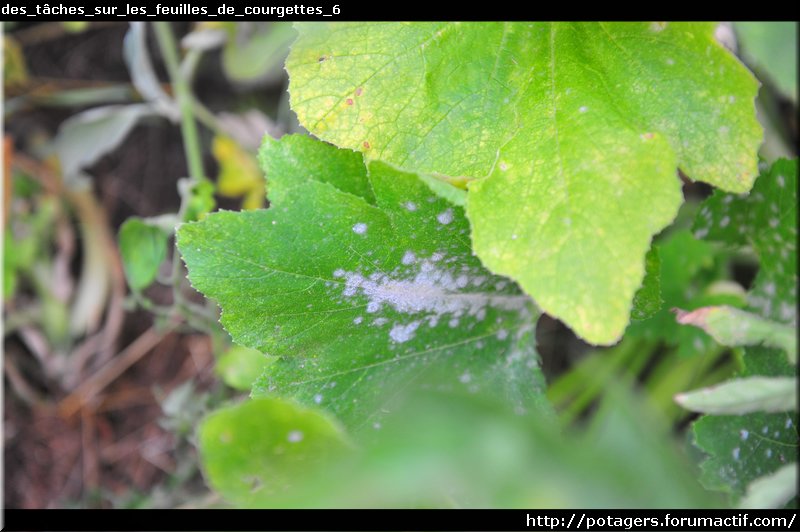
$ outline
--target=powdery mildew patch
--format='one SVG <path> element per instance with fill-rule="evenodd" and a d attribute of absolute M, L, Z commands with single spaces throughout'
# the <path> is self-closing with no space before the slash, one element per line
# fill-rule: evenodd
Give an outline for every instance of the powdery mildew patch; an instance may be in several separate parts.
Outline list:
<path fill-rule="evenodd" d="M 376 272 L 369 274 L 338 269 L 332 273 L 335 278 L 345 280 L 334 289 L 341 290 L 342 302 L 366 299 L 366 314 L 377 314 L 389 308 L 400 314 L 415 317 L 411 322 L 377 318 L 371 325 L 382 325 L 391 321 L 389 336 L 393 343 L 403 343 L 413 339 L 420 326 L 435 327 L 441 322 L 457 328 L 464 317 L 471 317 L 475 321 L 483 321 L 488 308 L 510 311 L 524 311 L 529 300 L 527 296 L 503 294 L 493 291 L 505 288 L 505 283 L 498 287 L 498 283 L 487 283 L 490 279 L 487 275 L 476 274 L 447 260 L 442 253 L 435 253 L 428 258 L 420 259 L 411 251 L 406 251 L 402 259 L 403 267 L 398 267 L 392 273 Z"/>

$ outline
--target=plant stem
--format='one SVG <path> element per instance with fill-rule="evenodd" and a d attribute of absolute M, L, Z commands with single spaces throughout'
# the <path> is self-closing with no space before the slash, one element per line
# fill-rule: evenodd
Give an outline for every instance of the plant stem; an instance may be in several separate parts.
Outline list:
<path fill-rule="evenodd" d="M 154 23 L 155 31 L 161 53 L 164 59 L 173 89 L 178 102 L 181 115 L 181 129 L 185 155 L 189 172 L 189 181 L 190 185 L 186 193 L 182 194 L 178 216 L 179 222 L 183 222 L 193 186 L 207 180 L 203 172 L 202 156 L 202 150 L 193 111 L 194 107 L 194 99 L 189 84 L 181 71 L 176 40 L 173 33 L 169 22 L 158 21 Z M 186 306 L 181 289 L 183 279 L 181 273 L 181 263 L 176 248 L 173 252 L 172 282 L 174 307 L 172 312 L 179 313 Z"/>
<path fill-rule="evenodd" d="M 193 98 L 190 87 L 181 72 L 176 41 L 169 22 L 160 21 L 154 23 L 156 35 L 161 53 L 164 59 L 174 92 L 178 102 L 181 115 L 181 128 L 185 154 L 189 171 L 189 176 L 192 181 L 197 183 L 205 180 L 202 162 L 202 152 L 197 129 L 193 113 Z M 183 212 L 186 201 L 181 204 L 181 215 Z"/>

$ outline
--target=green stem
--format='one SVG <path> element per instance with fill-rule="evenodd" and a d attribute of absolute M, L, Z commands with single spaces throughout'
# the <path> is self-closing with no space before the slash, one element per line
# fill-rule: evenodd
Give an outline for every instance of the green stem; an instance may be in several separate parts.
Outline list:
<path fill-rule="evenodd" d="M 185 155 L 189 172 L 190 187 L 189 192 L 195 185 L 207 180 L 203 170 L 202 157 L 202 149 L 193 112 L 194 108 L 194 99 L 189 83 L 181 70 L 176 41 L 169 22 L 158 21 L 154 23 L 155 31 L 161 53 L 164 59 L 176 99 L 178 103 L 181 115 L 181 129 Z M 181 289 L 183 280 L 181 269 L 181 262 L 177 254 L 177 249 L 173 251 L 172 281 L 173 287 L 174 312 L 179 313 L 185 306 L 185 302 Z M 191 195 L 191 192 L 182 195 L 178 216 L 180 222 L 183 222 Z"/>
<path fill-rule="evenodd" d="M 216 134 L 224 134 L 220 126 L 218 121 L 212 112 L 206 107 L 195 97 L 193 100 L 193 107 L 194 113 L 199 122 L 200 122 Z"/>
<path fill-rule="evenodd" d="M 202 151 L 196 124 L 193 114 L 193 96 L 186 79 L 182 76 L 178 54 L 177 44 L 169 22 L 160 21 L 155 23 L 155 31 L 161 53 L 164 59 L 173 89 L 178 102 L 181 115 L 181 128 L 185 154 L 189 171 L 189 177 L 193 182 L 198 183 L 205 180 L 202 162 Z M 186 203 L 182 201 L 181 210 L 182 215 Z"/>

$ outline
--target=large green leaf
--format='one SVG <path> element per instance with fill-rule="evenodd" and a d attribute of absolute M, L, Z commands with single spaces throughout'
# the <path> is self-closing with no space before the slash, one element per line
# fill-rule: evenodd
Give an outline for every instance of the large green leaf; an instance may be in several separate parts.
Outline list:
<path fill-rule="evenodd" d="M 223 309 L 222 323 L 236 342 L 282 358 L 269 366 L 254 388 L 254 394 L 279 393 L 331 409 L 352 427 L 379 426 L 382 414 L 389 410 L 394 396 L 417 385 L 478 391 L 487 389 L 521 411 L 540 402 L 543 383 L 534 346 L 534 328 L 539 312 L 513 282 L 490 274 L 471 253 L 467 224 L 462 209 L 436 197 L 415 175 L 400 172 L 381 163 L 353 166 L 354 153 L 286 136 L 280 143 L 267 142 L 260 156 L 277 198 L 268 211 L 213 213 L 200 223 L 185 224 L 178 232 L 178 244 L 194 287 L 220 302 Z M 338 180 L 349 177 L 347 188 Z M 362 193 L 368 198 L 341 189 Z"/>
<path fill-rule="evenodd" d="M 763 136 L 753 106 L 758 84 L 751 74 L 713 39 L 714 24 L 674 23 L 358 23 L 298 25 L 299 35 L 287 61 L 293 107 L 303 125 L 320 138 L 414 171 L 472 178 L 466 203 L 476 253 L 490 270 L 513 277 L 543 310 L 566 321 L 576 333 L 593 343 L 613 343 L 621 336 L 629 320 L 632 300 L 644 277 L 644 258 L 653 235 L 672 221 L 682 200 L 676 166 L 692 177 L 735 192 L 748 191 L 756 174 L 756 151 Z"/>
<path fill-rule="evenodd" d="M 760 176 L 749 195 L 739 196 L 717 192 L 705 202 L 695 221 L 694 232 L 697 237 L 723 242 L 729 245 L 750 245 L 758 255 L 760 267 L 753 289 L 748 295 L 749 307 L 767 318 L 786 323 L 796 323 L 797 280 L 797 160 L 778 160 Z"/>
<path fill-rule="evenodd" d="M 226 417 L 225 428 L 235 441 L 221 442 L 219 429 L 210 434 L 202 448 L 207 472 L 214 466 L 211 484 L 232 500 L 279 507 L 361 507 L 558 508 L 706 508 L 718 506 L 721 498 L 704 490 L 684 457 L 678 451 L 666 428 L 645 402 L 616 390 L 606 402 L 590 431 L 565 434 L 552 430 L 552 419 L 537 414 L 517 415 L 480 394 L 461 394 L 427 390 L 408 398 L 390 419 L 353 453 L 340 453 L 341 444 L 326 433 L 334 452 L 324 461 L 288 443 L 288 435 L 310 419 L 321 417 L 311 410 L 299 413 L 297 422 L 284 418 L 284 408 L 251 408 Z M 245 498 L 260 470 L 268 488 L 281 483 L 287 488 L 255 501 Z M 324 444 L 318 434 L 301 428 L 305 438 Z M 659 481 L 643 491 L 642 481 L 658 477 Z M 283 473 L 292 467 L 290 487 Z M 244 439 L 245 433 L 253 433 L 253 439 Z M 303 455 L 308 461 L 304 464 L 297 459 Z M 237 458 L 247 465 L 235 464 Z M 205 426 L 202 435 L 211 432 Z"/>

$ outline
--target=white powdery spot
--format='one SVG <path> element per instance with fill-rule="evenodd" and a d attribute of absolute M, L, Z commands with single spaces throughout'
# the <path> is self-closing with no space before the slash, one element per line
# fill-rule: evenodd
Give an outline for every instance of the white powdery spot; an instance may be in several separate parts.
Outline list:
<path fill-rule="evenodd" d="M 670 58 L 667 58 L 666 61 L 667 65 L 673 66 L 675 63 L 674 59 Z"/>
<path fill-rule="evenodd" d="M 730 221 L 730 217 L 726 215 L 720 221 L 720 227 L 724 228 L 725 227 L 729 225 Z"/>
<path fill-rule="evenodd" d="M 416 262 L 416 256 L 412 251 L 408 250 L 409 251 L 406 251 L 401 260 L 402 264 L 406 265 L 410 265 Z"/>
<path fill-rule="evenodd" d="M 415 336 L 415 332 L 421 323 L 420 321 L 414 321 L 405 325 L 397 324 L 392 328 L 389 334 L 391 339 L 395 342 L 399 343 L 403 343 L 410 340 Z"/>
<path fill-rule="evenodd" d="M 353 232 L 357 234 L 365 234 L 368 228 L 366 224 L 364 223 L 356 223 L 352 228 Z"/>
<path fill-rule="evenodd" d="M 292 430 L 294 431 L 290 431 L 287 435 L 287 440 L 291 443 L 295 443 L 299 442 L 303 440 L 304 436 L 303 432 L 298 430 Z"/>
<path fill-rule="evenodd" d="M 366 306 L 366 314 L 379 314 L 390 309 L 397 313 L 411 316 L 421 315 L 413 321 L 391 318 L 389 335 L 393 342 L 400 343 L 410 340 L 420 326 L 434 327 L 441 323 L 445 323 L 454 328 L 459 326 L 461 318 L 470 317 L 477 321 L 485 320 L 489 308 L 510 311 L 522 312 L 527 308 L 528 296 L 514 294 L 510 295 L 483 291 L 473 292 L 465 291 L 474 285 L 477 289 L 488 280 L 487 275 L 477 275 L 469 268 L 461 267 L 456 263 L 450 264 L 440 252 L 429 258 L 420 258 L 409 251 L 405 253 L 409 260 L 403 260 L 403 265 L 388 273 L 378 271 L 367 275 L 357 272 L 343 272 L 343 283 L 331 288 L 340 292 L 344 299 L 359 298 L 355 303 Z M 390 322 L 384 317 L 376 317 L 372 325 L 379 326 Z M 493 285 L 497 291 L 506 287 L 508 281 L 499 281 Z M 362 323 L 356 318 L 353 323 Z"/>
<path fill-rule="evenodd" d="M 441 213 L 437 215 L 437 219 L 441 224 L 446 225 L 450 224 L 453 220 L 453 213 L 452 209 L 448 209 Z"/>
<path fill-rule="evenodd" d="M 740 430 L 740 437 L 742 441 L 746 441 L 748 439 L 749 435 L 749 431 L 745 429 L 741 429 L 743 430 Z"/>
<path fill-rule="evenodd" d="M 778 175 L 776 179 L 777 181 L 778 187 L 783 188 L 785 185 L 785 179 L 783 175 Z"/>
<path fill-rule="evenodd" d="M 497 332 L 496 336 L 498 340 L 504 340 L 508 337 L 509 333 L 506 329 L 501 329 Z"/>
<path fill-rule="evenodd" d="M 459 376 L 459 381 L 462 383 L 466 384 L 470 382 L 471 382 L 472 378 L 471 374 L 468 372 L 466 372 Z"/>
<path fill-rule="evenodd" d="M 737 447 L 733 449 L 732 454 L 733 458 L 738 461 L 739 459 L 740 453 L 740 449 L 741 448 Z"/>
<path fill-rule="evenodd" d="M 418 208 L 417 204 L 411 201 L 409 201 L 403 204 L 404 208 L 411 212 L 415 212 Z"/>
<path fill-rule="evenodd" d="M 694 233 L 695 238 L 700 239 L 701 239 L 708 235 L 708 228 L 701 228 L 697 230 Z"/>
<path fill-rule="evenodd" d="M 359 317 L 354 318 L 353 323 L 357 325 L 362 323 L 363 321 L 363 317 L 361 316 L 357 316 Z"/>
<path fill-rule="evenodd" d="M 588 107 L 586 106 L 582 106 L 579 108 L 579 112 L 582 113 L 584 113 L 588 111 Z"/>
<path fill-rule="evenodd" d="M 323 398 L 324 397 L 320 394 L 315 394 L 313 398 L 315 404 L 319 404 L 322 402 Z"/>

